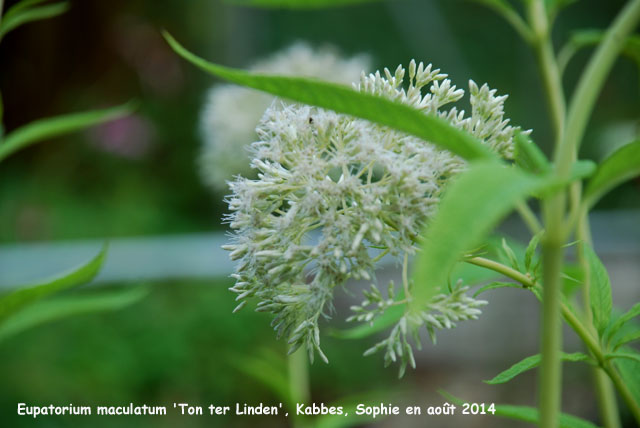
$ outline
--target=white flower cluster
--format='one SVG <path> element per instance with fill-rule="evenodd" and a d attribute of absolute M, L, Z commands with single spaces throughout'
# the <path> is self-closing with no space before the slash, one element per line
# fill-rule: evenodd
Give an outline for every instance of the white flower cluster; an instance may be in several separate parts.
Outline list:
<path fill-rule="evenodd" d="M 414 369 L 416 366 L 412 348 L 408 340 L 411 336 L 418 348 L 422 348 L 418 333 L 421 327 L 425 326 L 433 343 L 436 342 L 435 330 L 448 329 L 454 328 L 458 321 L 477 319 L 481 312 L 480 307 L 486 305 L 487 301 L 474 299 L 465 294 L 469 287 L 463 287 L 461 280 L 449 294 L 439 294 L 435 296 L 420 310 L 415 312 L 406 311 L 390 332 L 389 336 L 364 352 L 365 357 L 381 350 L 385 350 L 385 366 L 395 362 L 400 362 L 400 377 L 402 377 L 409 363 Z M 391 282 L 388 289 L 388 297 L 385 299 L 375 285 L 371 284 L 371 291 L 364 291 L 365 299 L 360 306 L 351 306 L 355 314 L 347 319 L 368 322 L 388 309 L 399 304 L 408 303 L 405 299 L 396 300 L 395 291 L 395 285 Z"/>
<path fill-rule="evenodd" d="M 223 191 L 228 188 L 226 182 L 236 175 L 253 176 L 248 159 L 247 146 L 256 139 L 255 128 L 264 112 L 274 100 L 273 96 L 251 89 L 228 84 L 215 86 L 207 93 L 205 105 L 200 118 L 200 125 L 203 144 L 199 160 L 199 164 L 203 180 L 216 191 Z M 327 78 L 336 83 L 350 84 L 355 81 L 363 70 L 369 70 L 370 60 L 367 55 L 359 55 L 349 58 L 343 58 L 335 50 L 328 46 L 315 49 L 304 43 L 298 42 L 284 50 L 257 62 L 248 69 L 252 72 L 322 78 Z"/>
<path fill-rule="evenodd" d="M 466 165 L 462 159 L 425 141 L 370 122 L 314 107 L 276 103 L 266 111 L 257 129 L 260 140 L 252 145 L 253 158 L 252 165 L 258 173 L 258 179 L 239 178 L 230 184 L 233 193 L 228 199 L 231 215 L 227 218 L 234 232 L 232 244 L 225 247 L 238 262 L 235 275 L 237 282 L 231 290 L 238 294 L 241 308 L 249 298 L 258 298 L 257 310 L 274 313 L 273 325 L 279 336 L 288 337 L 292 352 L 304 343 L 312 359 L 316 350 L 326 360 L 320 349 L 318 319 L 330 313 L 334 288 L 352 278 L 369 280 L 373 278 L 376 261 L 385 254 L 404 257 L 404 300 L 410 299 L 411 284 L 406 280 L 406 266 L 422 227 L 434 213 L 445 182 Z M 444 106 L 463 97 L 464 91 L 455 87 L 439 70 L 411 61 L 405 83 L 405 69 L 399 66 L 394 73 L 362 75 L 355 89 L 408 104 L 429 114 L 440 115 L 454 125 L 467 130 L 505 158 L 511 157 L 514 129 L 503 118 L 503 97 L 499 97 L 485 85 L 480 88 L 470 81 L 471 116 L 455 109 L 443 110 Z M 402 347 L 407 323 L 417 326 L 426 324 L 428 329 L 452 326 L 454 321 L 476 317 L 483 302 L 466 297 L 462 287 L 449 296 L 437 296 L 418 319 L 403 317 L 396 333 L 392 333 L 392 346 L 385 342 L 390 360 L 394 360 L 398 338 Z"/>

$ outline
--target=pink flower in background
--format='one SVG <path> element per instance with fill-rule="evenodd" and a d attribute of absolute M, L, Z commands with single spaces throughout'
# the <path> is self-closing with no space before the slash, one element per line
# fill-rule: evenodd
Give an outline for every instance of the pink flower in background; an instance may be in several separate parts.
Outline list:
<path fill-rule="evenodd" d="M 132 115 L 108 122 L 96 127 L 92 128 L 89 132 L 90 139 L 93 145 L 106 152 L 129 159 L 140 159 L 148 154 L 153 144 L 153 140 L 155 136 L 155 131 L 153 125 L 146 119 L 139 115 Z"/>

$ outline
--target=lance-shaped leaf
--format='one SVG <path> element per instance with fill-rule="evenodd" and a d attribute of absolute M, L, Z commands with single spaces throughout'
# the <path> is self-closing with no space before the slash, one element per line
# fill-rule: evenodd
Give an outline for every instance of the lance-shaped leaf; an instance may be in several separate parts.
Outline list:
<path fill-rule="evenodd" d="M 14 335 L 42 324 L 81 314 L 120 310 L 139 301 L 148 294 L 148 289 L 141 287 L 127 287 L 121 290 L 111 291 L 101 291 L 87 295 L 58 297 L 35 302 L 9 317 L 4 323 L 0 324 L 0 342 Z"/>
<path fill-rule="evenodd" d="M 636 403 L 640 404 L 640 354 L 636 351 L 630 348 L 626 348 L 626 352 L 635 354 L 638 358 L 620 358 L 613 360 L 614 364 L 618 369 L 622 378 L 625 380 L 625 383 L 631 394 L 633 399 Z"/>
<path fill-rule="evenodd" d="M 580 30 L 573 33 L 568 43 L 562 49 L 559 54 L 558 61 L 561 71 L 563 71 L 573 57 L 580 49 L 591 46 L 596 46 L 604 39 L 605 31 L 594 29 L 588 29 L 586 30 Z M 636 35 L 632 35 L 627 37 L 622 48 L 622 54 L 634 61 L 640 70 L 640 36 Z"/>
<path fill-rule="evenodd" d="M 35 21 L 55 17 L 67 11 L 69 6 L 68 2 L 62 2 L 37 6 L 46 0 L 23 0 L 7 10 L 0 23 L 0 40 L 9 32 L 24 24 Z"/>
<path fill-rule="evenodd" d="M 634 306 L 625 313 L 613 321 L 605 330 L 603 336 L 606 342 L 610 341 L 611 338 L 630 320 L 640 315 L 640 303 L 636 303 Z"/>
<path fill-rule="evenodd" d="M 39 284 L 19 288 L 0 297 L 0 323 L 19 310 L 32 303 L 49 295 L 87 283 L 96 276 L 100 269 L 105 258 L 107 250 L 107 245 L 105 244 L 99 253 L 88 262 L 76 268 L 71 271 L 56 278 Z"/>
<path fill-rule="evenodd" d="M 587 185 L 584 196 L 586 206 L 591 207 L 605 194 L 623 182 L 640 175 L 640 139 L 629 144 L 623 146 L 614 152 L 601 163 Z"/>
<path fill-rule="evenodd" d="M 460 174 L 447 188 L 434 217 L 426 226 L 423 234 L 422 247 L 415 261 L 413 276 L 415 287 L 412 303 L 415 308 L 420 308 L 432 297 L 440 292 L 447 281 L 448 273 L 464 252 L 472 248 L 480 242 L 517 203 L 533 193 L 541 191 L 555 182 L 552 178 L 535 176 L 516 168 L 503 166 L 496 162 L 473 162 L 468 170 Z"/>
<path fill-rule="evenodd" d="M 495 405 L 495 411 L 494 415 L 500 417 L 528 422 L 538 425 L 540 418 L 539 412 L 536 408 L 525 406 L 501 405 Z M 558 420 L 560 428 L 600 428 L 586 420 L 564 413 L 560 413 Z M 450 402 L 460 406 L 465 403 L 465 401 L 443 390 L 437 391 Z"/>
<path fill-rule="evenodd" d="M 550 171 L 552 167 L 549 161 L 537 145 L 533 142 L 529 136 L 519 131 L 515 136 L 514 140 L 515 146 L 515 158 L 516 164 L 525 170 L 533 173 L 540 174 L 545 173 Z"/>
<path fill-rule="evenodd" d="M 541 355 L 537 354 L 526 358 L 515 364 L 506 370 L 498 374 L 492 379 L 484 382 L 488 384 L 497 384 L 506 383 L 518 375 L 524 372 L 539 366 L 541 361 Z M 589 356 L 583 353 L 578 352 L 569 354 L 565 353 L 561 353 L 561 360 L 564 361 L 576 362 L 581 361 L 588 361 L 592 359 Z"/>
<path fill-rule="evenodd" d="M 612 303 L 610 279 L 606 269 L 590 245 L 584 244 L 584 253 L 589 265 L 590 285 L 589 289 L 590 301 L 594 324 L 601 336 L 609 322 L 611 317 Z"/>
<path fill-rule="evenodd" d="M 481 294 L 488 291 L 496 289 L 505 288 L 515 288 L 520 289 L 524 288 L 519 284 L 514 282 L 493 282 L 484 286 L 483 286 L 476 291 L 473 295 L 474 298 L 478 297 Z"/>
<path fill-rule="evenodd" d="M 501 405 L 497 405 L 496 408 L 495 416 L 532 423 L 538 425 L 540 418 L 538 409 L 526 406 Z M 590 422 L 575 416 L 564 413 L 561 413 L 559 417 L 559 428 L 599 428 L 598 426 Z"/>
<path fill-rule="evenodd" d="M 347 6 L 356 5 L 366 3 L 380 2 L 382 0 L 225 0 L 226 3 L 238 6 L 244 6 L 260 8 L 302 9 L 316 9 Z"/>
<path fill-rule="evenodd" d="M 187 60 L 208 73 L 240 85 L 246 86 L 299 102 L 314 105 L 368 120 L 405 132 L 437 145 L 469 160 L 483 158 L 496 158 L 496 155 L 477 139 L 467 132 L 453 126 L 443 119 L 433 115 L 429 115 L 403 104 L 380 97 L 356 91 L 348 87 L 307 78 L 264 75 L 225 67 L 211 63 L 189 52 L 168 33 L 164 33 L 166 40 L 177 53 Z"/>
<path fill-rule="evenodd" d="M 640 363 L 640 354 L 633 350 L 623 350 L 625 349 L 618 351 L 606 354 L 605 357 L 607 359 L 629 359 L 637 362 Z"/>
<path fill-rule="evenodd" d="M 291 394 L 286 364 L 280 355 L 275 355 L 270 349 L 263 349 L 251 355 L 244 355 L 238 354 L 230 355 L 228 359 L 229 364 L 242 373 L 268 388 L 276 397 L 292 409 L 295 407 Z"/>
<path fill-rule="evenodd" d="M 620 347 L 627 344 L 640 340 L 640 330 L 635 330 L 620 337 L 616 339 L 615 340 L 612 345 L 613 349 L 616 350 Z"/>
<path fill-rule="evenodd" d="M 134 106 L 131 102 L 120 106 L 107 109 L 82 112 L 37 120 L 12 131 L 2 140 L 0 140 L 0 161 L 17 151 L 33 144 L 52 138 L 116 119 L 129 114 L 133 111 Z"/>
<path fill-rule="evenodd" d="M 571 182 L 585 179 L 591 176 L 595 173 L 597 166 L 592 160 L 577 160 L 571 165 L 571 169 L 567 180 L 557 180 L 551 185 L 543 189 L 532 196 L 542 199 L 558 191 Z"/>

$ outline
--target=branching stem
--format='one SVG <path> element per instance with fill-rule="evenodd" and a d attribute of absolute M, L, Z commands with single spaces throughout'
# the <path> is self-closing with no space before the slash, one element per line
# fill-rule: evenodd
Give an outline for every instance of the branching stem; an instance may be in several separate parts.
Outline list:
<path fill-rule="evenodd" d="M 640 422 L 640 407 L 635 401 L 631 393 L 621 377 L 608 359 L 607 359 L 599 341 L 590 328 L 576 314 L 565 302 L 561 302 L 560 307 L 562 316 L 567 323 L 581 339 L 602 369 L 607 374 L 630 409 L 637 421 Z M 540 284 L 536 283 L 532 278 L 512 268 L 492 260 L 481 257 L 465 258 L 465 262 L 488 269 L 501 274 L 518 282 L 526 288 L 531 290 L 536 296 L 540 297 L 542 288 Z M 614 416 L 606 412 L 602 418 L 615 425 L 617 420 L 617 415 Z M 604 392 L 606 395 L 605 399 L 610 400 L 614 398 L 605 388 L 598 393 Z M 606 407 L 610 410 L 616 408 L 613 403 L 608 403 L 613 407 Z"/>

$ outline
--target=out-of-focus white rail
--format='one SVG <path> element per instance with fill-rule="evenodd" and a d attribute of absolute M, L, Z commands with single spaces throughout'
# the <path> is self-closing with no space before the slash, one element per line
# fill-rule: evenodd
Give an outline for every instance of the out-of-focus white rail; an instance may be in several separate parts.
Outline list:
<path fill-rule="evenodd" d="M 175 278 L 207 278 L 228 276 L 232 272 L 233 264 L 228 258 L 228 253 L 220 248 L 229 240 L 224 232 L 212 233 L 110 239 L 107 260 L 94 283 L 108 283 L 126 281 L 150 281 Z M 0 288 L 12 287 L 47 278 L 72 268 L 88 260 L 99 251 L 104 241 L 98 240 L 14 244 L 0 245 Z M 594 240 L 598 252 L 606 259 L 621 257 L 640 266 L 640 211 L 624 211 L 620 212 L 595 212 L 591 217 Z M 501 227 L 505 233 L 518 237 L 523 229 L 517 219 L 510 219 Z"/>

